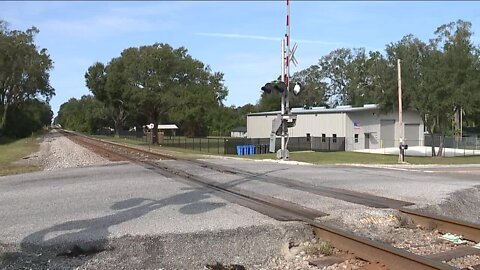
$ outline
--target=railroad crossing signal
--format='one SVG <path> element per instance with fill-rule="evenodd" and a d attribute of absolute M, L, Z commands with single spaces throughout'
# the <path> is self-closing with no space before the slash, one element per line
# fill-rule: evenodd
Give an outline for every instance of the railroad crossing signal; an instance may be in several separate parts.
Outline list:
<path fill-rule="evenodd" d="M 268 94 L 272 93 L 274 91 L 278 91 L 279 93 L 283 93 L 288 90 L 287 89 L 285 82 L 281 81 L 274 81 L 267 83 L 260 89 L 263 91 Z"/>

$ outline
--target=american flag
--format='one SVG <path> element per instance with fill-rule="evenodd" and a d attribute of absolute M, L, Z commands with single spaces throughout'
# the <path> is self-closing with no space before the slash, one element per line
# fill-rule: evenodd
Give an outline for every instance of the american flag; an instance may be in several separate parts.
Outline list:
<path fill-rule="evenodd" d="M 354 129 L 360 129 L 361 127 L 359 123 L 355 122 L 354 123 Z"/>

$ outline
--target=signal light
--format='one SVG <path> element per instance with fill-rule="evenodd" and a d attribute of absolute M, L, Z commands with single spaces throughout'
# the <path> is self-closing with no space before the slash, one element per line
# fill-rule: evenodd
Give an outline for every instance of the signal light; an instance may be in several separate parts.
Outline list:
<path fill-rule="evenodd" d="M 287 87 L 285 82 L 281 81 L 273 81 L 268 83 L 266 83 L 262 88 L 261 86 L 261 90 L 268 94 L 272 93 L 274 90 L 280 92 L 278 93 L 283 93 L 287 91 Z M 294 95 L 299 95 L 300 91 L 301 93 L 302 88 L 301 84 L 297 82 L 294 87 L 293 90 Z"/>
<path fill-rule="evenodd" d="M 300 93 L 301 89 L 302 88 L 300 83 L 297 82 L 294 87 L 293 92 L 296 97 L 299 93 Z"/>
<path fill-rule="evenodd" d="M 286 85 L 284 82 L 280 81 L 272 81 L 274 82 L 266 83 L 261 89 L 261 90 L 268 94 L 273 93 L 271 92 L 275 90 L 281 93 L 285 92 L 287 89 Z"/>
<path fill-rule="evenodd" d="M 263 91 L 268 94 L 270 94 L 274 88 L 274 87 L 271 83 L 267 83 L 260 89 Z"/>

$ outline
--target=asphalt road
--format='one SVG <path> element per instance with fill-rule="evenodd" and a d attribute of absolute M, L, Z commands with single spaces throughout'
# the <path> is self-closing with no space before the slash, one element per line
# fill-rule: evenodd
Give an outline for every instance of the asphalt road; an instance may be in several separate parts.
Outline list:
<path fill-rule="evenodd" d="M 158 247 L 159 240 L 153 241 L 154 237 L 189 235 L 182 238 L 170 238 L 161 240 L 163 253 L 169 254 L 172 265 L 177 261 L 179 269 L 192 261 L 203 262 L 220 258 L 204 255 L 215 249 L 219 252 L 228 248 L 217 243 L 222 242 L 231 249 L 246 249 L 245 254 L 236 253 L 235 258 L 240 261 L 249 254 L 259 260 L 278 251 L 278 247 L 285 238 L 285 225 L 246 208 L 233 204 L 213 195 L 206 190 L 191 187 L 131 163 L 116 163 L 102 166 L 67 169 L 59 171 L 31 173 L 0 178 L 0 245 L 14 245 L 9 254 L 26 254 L 31 257 L 36 247 L 49 247 L 58 254 L 75 244 L 92 243 L 103 248 L 111 244 L 113 239 L 119 239 L 117 249 L 132 250 L 132 246 L 141 242 L 143 248 L 137 251 L 152 255 L 159 252 L 155 249 L 145 253 L 145 245 Z M 348 166 L 311 166 L 231 159 L 216 159 L 207 161 L 243 169 L 262 174 L 290 178 L 314 185 L 348 189 L 413 202 L 417 208 L 444 204 L 446 200 L 450 205 L 439 209 L 447 213 L 450 206 L 453 214 L 462 214 L 469 219 L 471 212 L 453 211 L 456 207 L 471 206 L 467 203 L 478 203 L 478 190 L 472 193 L 472 202 L 459 200 L 466 190 L 473 190 L 480 185 L 479 166 L 402 167 L 394 166 L 379 168 Z M 384 211 L 296 190 L 292 190 L 281 186 L 235 175 L 228 175 L 173 161 L 161 161 L 173 164 L 192 173 L 227 183 L 232 183 L 241 188 L 293 202 L 328 213 L 332 217 L 355 223 L 364 215 L 385 215 Z M 184 257 L 178 254 L 180 250 L 194 250 L 186 244 L 192 242 L 200 235 L 205 235 L 202 245 L 196 244 L 195 259 L 186 251 Z M 112 268 L 111 264 L 96 263 L 90 269 Z M 74 269 L 80 265 L 92 265 L 83 261 L 72 266 L 58 269 Z M 222 257 L 232 261 L 231 253 L 224 252 Z M 134 255 L 117 253 L 119 259 Z M 171 252 L 164 251 L 167 241 Z M 152 260 L 144 258 L 138 261 Z"/>

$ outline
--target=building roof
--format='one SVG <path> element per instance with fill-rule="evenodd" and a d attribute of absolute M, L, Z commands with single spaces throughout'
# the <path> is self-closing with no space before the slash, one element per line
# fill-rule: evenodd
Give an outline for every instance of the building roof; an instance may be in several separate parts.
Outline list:
<path fill-rule="evenodd" d="M 362 107 L 353 107 L 349 105 L 345 106 L 338 106 L 334 108 L 318 107 L 313 107 L 308 109 L 302 108 L 292 108 L 291 110 L 292 114 L 307 114 L 330 113 L 345 113 L 350 112 L 367 111 L 376 110 L 380 107 L 376 104 L 366 104 Z M 281 111 L 272 111 L 268 112 L 264 112 L 252 113 L 248 114 L 248 116 L 255 116 L 272 115 L 276 115 L 281 113 Z"/>

